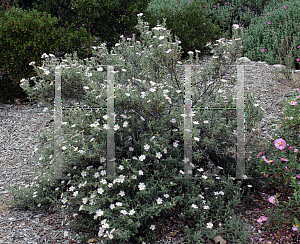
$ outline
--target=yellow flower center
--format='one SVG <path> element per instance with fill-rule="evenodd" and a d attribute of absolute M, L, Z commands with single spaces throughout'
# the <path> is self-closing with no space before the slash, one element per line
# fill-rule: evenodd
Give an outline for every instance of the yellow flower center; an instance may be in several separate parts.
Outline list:
<path fill-rule="evenodd" d="M 282 145 L 281 141 L 280 143 L 279 141 L 279 145 Z"/>

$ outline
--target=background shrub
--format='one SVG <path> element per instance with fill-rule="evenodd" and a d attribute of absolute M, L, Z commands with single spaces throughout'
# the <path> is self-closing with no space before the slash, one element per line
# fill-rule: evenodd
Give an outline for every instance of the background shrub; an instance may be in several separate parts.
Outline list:
<path fill-rule="evenodd" d="M 78 56 L 82 58 L 90 51 L 90 45 L 94 38 L 87 34 L 85 30 L 81 28 L 80 32 L 56 27 L 57 19 L 46 15 L 46 13 L 40 13 L 35 10 L 29 11 L 23 11 L 14 7 L 9 10 L 4 12 L 1 16 L 0 21 L 0 59 L 1 73 L 5 75 L 0 81 L 1 89 L 1 102 L 13 101 L 13 97 L 19 95 L 24 98 L 27 97 L 19 86 L 21 78 L 25 78 L 32 77 L 36 74 L 29 63 L 33 61 L 41 65 L 41 55 L 45 52 L 51 53 L 52 51 L 71 52 L 74 48 L 78 50 Z"/>
<path fill-rule="evenodd" d="M 232 36 L 232 24 L 238 24 L 244 28 L 243 43 L 242 56 L 245 56 L 254 61 L 265 61 L 271 65 L 280 63 L 277 45 L 274 41 L 273 30 L 280 48 L 281 44 L 281 39 L 285 40 L 284 45 L 286 45 L 286 36 L 289 36 L 288 44 L 291 45 L 293 40 L 289 37 L 298 37 L 300 27 L 299 24 L 299 1 L 269 0 L 250 0 L 252 1 L 238 0 L 229 2 L 221 0 L 218 6 L 215 2 L 207 3 L 207 12 L 206 17 L 211 19 L 214 24 L 219 26 L 227 36 Z M 300 67 L 296 59 L 300 57 L 299 48 L 298 48 L 300 39 L 294 46 L 294 54 L 293 63 L 296 69 Z M 282 59 L 284 65 L 286 64 L 286 60 Z M 285 5 L 288 9 L 283 9 Z M 260 51 L 264 48 L 264 52 Z M 270 20 L 270 26 L 268 23 Z"/>
<path fill-rule="evenodd" d="M 71 29 L 79 31 L 82 26 L 91 36 L 97 37 L 97 44 L 106 43 L 109 51 L 117 42 L 122 34 L 127 37 L 133 33 L 138 33 L 134 27 L 137 23 L 137 14 L 144 11 L 143 10 L 147 7 L 150 0 L 133 1 L 125 0 L 95 1 L 97 0 L 79 1 L 77 0 L 69 2 L 57 0 L 56 1 L 46 2 L 34 0 L 32 6 L 32 8 L 42 12 L 46 12 L 52 16 L 58 18 L 58 25 L 65 28 L 70 27 Z M 60 57 L 64 56 L 63 52 Z"/>
<path fill-rule="evenodd" d="M 295 67 L 299 67 L 296 59 L 300 58 L 299 43 L 300 45 L 300 12 L 299 14 L 300 6 L 300 1 L 295 1 L 291 2 L 289 1 L 279 2 L 273 1 L 270 5 L 265 8 L 261 16 L 258 16 L 252 19 L 251 24 L 248 28 L 244 30 L 244 39 L 242 51 L 243 55 L 254 61 L 265 61 L 271 65 L 280 63 L 277 45 L 282 48 L 286 47 L 286 37 L 289 37 L 288 42 L 289 47 L 293 46 L 294 50 L 292 58 L 292 62 Z M 285 52 L 281 51 L 281 56 L 284 66 L 287 62 Z M 292 44 L 293 40 L 290 38 L 297 38 L 295 44 Z M 283 46 L 281 44 L 281 39 L 284 39 Z"/>
<path fill-rule="evenodd" d="M 188 57 L 187 51 L 201 50 L 200 56 L 207 55 L 211 50 L 205 45 L 209 42 L 212 42 L 224 36 L 220 28 L 212 23 L 210 19 L 206 18 L 204 7 L 204 0 L 196 0 L 188 2 L 187 0 L 180 1 L 156 1 L 151 2 L 145 13 L 145 20 L 148 21 L 151 28 L 156 25 L 158 20 L 162 23 L 163 18 L 167 18 L 166 23 L 167 28 L 171 30 L 172 34 L 178 36 L 181 41 L 181 46 L 184 52 L 181 57 L 182 60 Z"/>

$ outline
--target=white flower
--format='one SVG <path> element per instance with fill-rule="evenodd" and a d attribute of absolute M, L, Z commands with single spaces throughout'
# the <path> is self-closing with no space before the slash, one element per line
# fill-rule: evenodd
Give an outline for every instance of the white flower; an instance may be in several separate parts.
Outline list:
<path fill-rule="evenodd" d="M 105 179 L 101 179 L 100 183 L 105 184 L 107 184 L 107 181 Z"/>
<path fill-rule="evenodd" d="M 143 190 L 145 190 L 145 184 L 143 183 L 139 183 L 138 187 L 140 191 Z"/>
<path fill-rule="evenodd" d="M 150 229 L 153 230 L 155 229 L 155 225 L 151 225 Z"/>
<path fill-rule="evenodd" d="M 105 223 L 102 227 L 106 229 L 109 228 L 109 224 Z"/>
<path fill-rule="evenodd" d="M 140 161 L 144 161 L 146 157 L 144 156 L 146 155 L 141 155 L 139 158 Z"/>
<path fill-rule="evenodd" d="M 147 152 L 148 151 L 150 147 L 147 143 L 145 146 L 144 144 L 144 148 Z"/>
<path fill-rule="evenodd" d="M 73 186 L 72 185 L 69 189 L 69 191 L 74 191 L 75 187 Z"/>
<path fill-rule="evenodd" d="M 136 15 L 138 16 L 143 16 L 143 13 L 139 13 L 139 14 Z"/>
<path fill-rule="evenodd" d="M 96 215 L 99 216 L 101 216 L 105 213 L 100 209 L 96 211 Z"/>
<path fill-rule="evenodd" d="M 198 209 L 198 206 L 194 204 L 193 204 L 190 206 L 196 209 Z"/>
<path fill-rule="evenodd" d="M 210 222 L 208 223 L 207 224 L 207 228 L 212 228 L 213 226 L 214 225 Z"/>
<path fill-rule="evenodd" d="M 160 159 L 162 156 L 162 155 L 159 151 L 157 154 L 156 152 L 156 157 Z"/>
<path fill-rule="evenodd" d="M 207 204 L 206 206 L 205 204 L 204 209 L 210 209 L 210 208 Z"/>
<path fill-rule="evenodd" d="M 239 25 L 237 24 L 233 24 L 232 28 L 233 26 L 233 29 L 238 29 L 239 27 Z"/>
<path fill-rule="evenodd" d="M 163 202 L 161 198 L 159 198 L 156 200 L 158 204 L 162 204 Z"/>

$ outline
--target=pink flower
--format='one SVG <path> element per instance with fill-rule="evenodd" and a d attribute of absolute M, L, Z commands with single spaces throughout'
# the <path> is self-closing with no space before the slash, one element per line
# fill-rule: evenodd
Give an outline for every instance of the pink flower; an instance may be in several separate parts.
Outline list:
<path fill-rule="evenodd" d="M 266 14 L 269 15 L 269 13 Z"/>
<path fill-rule="evenodd" d="M 256 221 L 260 223 L 267 220 L 268 218 L 264 216 L 262 216 Z"/>
<path fill-rule="evenodd" d="M 270 22 L 266 22 L 269 24 L 270 26 Z"/>
<path fill-rule="evenodd" d="M 285 161 L 285 162 L 289 160 L 284 158 L 279 158 L 282 160 L 280 161 Z"/>
<path fill-rule="evenodd" d="M 282 139 L 280 138 L 274 141 L 275 147 L 281 150 L 283 150 L 286 146 L 286 142 Z"/>
<path fill-rule="evenodd" d="M 290 146 L 289 149 L 292 150 L 294 148 Z"/>
<path fill-rule="evenodd" d="M 265 153 L 263 152 L 259 152 L 257 156 L 258 157 L 259 157 L 263 154 Z"/>
<path fill-rule="evenodd" d="M 284 9 L 286 9 L 286 6 L 284 6 Z"/>
<path fill-rule="evenodd" d="M 266 179 L 268 176 L 268 174 L 265 174 Z"/>
<path fill-rule="evenodd" d="M 290 105 L 297 105 L 297 102 L 293 100 L 290 102 Z"/>
<path fill-rule="evenodd" d="M 300 59 L 297 59 L 297 61 L 300 61 Z"/>
<path fill-rule="evenodd" d="M 298 229 L 298 225 L 294 225 L 296 226 L 293 226 L 292 230 L 295 231 L 299 230 Z"/>
<path fill-rule="evenodd" d="M 266 163 L 270 163 L 275 161 L 271 160 L 268 161 L 265 156 L 262 157 Z"/>
<path fill-rule="evenodd" d="M 278 200 L 274 198 L 276 197 L 272 196 L 268 199 L 269 202 L 276 205 L 277 207 L 276 203 L 278 203 Z"/>
<path fill-rule="evenodd" d="M 263 52 L 266 50 L 262 49 L 260 50 Z"/>

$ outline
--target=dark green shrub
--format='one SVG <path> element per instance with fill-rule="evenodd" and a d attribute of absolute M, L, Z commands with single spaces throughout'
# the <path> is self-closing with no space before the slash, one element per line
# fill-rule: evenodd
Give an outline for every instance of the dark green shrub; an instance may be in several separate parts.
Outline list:
<path fill-rule="evenodd" d="M 189 2 L 187 1 L 181 1 L 180 6 L 176 6 L 179 1 L 153 1 L 146 11 L 145 18 L 150 24 L 151 28 L 155 26 L 158 19 L 162 23 L 163 18 L 167 18 L 166 22 L 167 28 L 171 30 L 172 34 L 178 36 L 182 43 L 180 44 L 184 52 L 181 58 L 183 59 L 188 57 L 187 51 L 194 51 L 196 49 L 201 51 L 200 55 L 208 54 L 211 50 L 205 45 L 209 42 L 212 42 L 224 36 L 220 28 L 212 23 L 210 19 L 206 18 L 206 11 L 204 8 L 204 1 L 198 0 Z"/>
<path fill-rule="evenodd" d="M 90 50 L 91 43 L 95 39 L 87 34 L 83 28 L 78 32 L 70 29 L 56 28 L 57 19 L 38 12 L 35 10 L 25 11 L 14 7 L 2 14 L 0 20 L 0 50 L 1 56 L 0 61 L 1 73 L 5 75 L 1 81 L 1 102 L 4 103 L 21 94 L 24 98 L 26 95 L 21 93 L 22 90 L 19 86 L 19 81 L 23 78 L 33 77 L 36 74 L 29 63 L 33 61 L 41 65 L 41 55 L 46 52 L 51 53 L 58 51 L 65 53 L 71 52 L 76 46 L 78 49 L 78 56 L 84 58 Z"/>
<path fill-rule="evenodd" d="M 150 0 L 145 0 L 134 2 L 129 0 L 99 1 L 73 1 L 69 4 L 59 0 L 57 1 L 45 2 L 35 1 L 33 8 L 41 12 L 46 12 L 58 18 L 58 24 L 62 27 L 67 28 L 68 25 L 73 29 L 78 31 L 83 26 L 89 34 L 98 38 L 98 44 L 102 43 L 106 43 L 109 51 L 118 41 L 122 34 L 127 37 L 133 33 L 138 33 L 134 27 L 137 23 L 137 14 L 141 12 L 147 7 Z"/>

